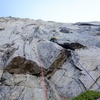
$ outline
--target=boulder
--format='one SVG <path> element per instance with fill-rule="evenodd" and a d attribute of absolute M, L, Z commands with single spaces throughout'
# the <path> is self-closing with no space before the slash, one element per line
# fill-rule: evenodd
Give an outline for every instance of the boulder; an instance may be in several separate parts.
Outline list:
<path fill-rule="evenodd" d="M 14 58 L 13 58 L 11 62 L 8 64 L 4 70 L 5 73 L 5 71 L 11 74 L 28 74 L 26 73 L 33 75 L 39 75 L 41 72 L 40 68 L 37 64 L 36 62 L 29 60 L 26 59 L 22 57 L 18 56 Z"/>

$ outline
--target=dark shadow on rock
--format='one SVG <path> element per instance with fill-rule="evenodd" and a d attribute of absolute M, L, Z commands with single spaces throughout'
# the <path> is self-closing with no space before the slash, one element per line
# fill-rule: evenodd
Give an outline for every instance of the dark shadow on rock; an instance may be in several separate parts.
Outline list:
<path fill-rule="evenodd" d="M 95 37 L 96 36 L 100 36 L 100 32 L 96 33 Z"/>
<path fill-rule="evenodd" d="M 62 43 L 64 44 L 56 43 L 66 49 L 74 50 L 77 49 L 86 48 L 86 47 L 78 43 Z"/>
<path fill-rule="evenodd" d="M 70 33 L 70 29 L 66 28 L 67 27 L 62 27 L 60 30 L 60 32 L 65 33 Z"/>
<path fill-rule="evenodd" d="M 93 24 L 89 23 L 82 23 L 78 22 L 80 23 L 76 23 L 73 25 L 85 26 L 100 26 L 100 25 Z"/>
<path fill-rule="evenodd" d="M 25 74 L 38 75 L 36 76 L 40 75 L 41 71 L 40 72 L 40 67 L 38 66 L 36 62 L 29 60 L 26 59 L 20 56 L 16 56 L 18 57 L 13 58 L 11 62 L 8 64 L 4 70 L 5 73 L 5 71 L 11 74 Z"/>
<path fill-rule="evenodd" d="M 0 31 L 2 31 L 6 28 L 0 27 Z"/>

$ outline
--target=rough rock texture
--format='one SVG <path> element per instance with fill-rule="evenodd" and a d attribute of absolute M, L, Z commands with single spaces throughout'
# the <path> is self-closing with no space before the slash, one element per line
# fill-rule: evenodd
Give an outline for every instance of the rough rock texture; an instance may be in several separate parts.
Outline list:
<path fill-rule="evenodd" d="M 44 85 L 45 85 L 46 88 L 46 94 L 47 100 L 70 100 L 74 97 L 87 90 L 93 90 L 100 91 L 100 34 L 99 36 L 100 30 L 100 22 L 74 23 L 76 24 L 68 23 L 69 24 L 62 23 L 58 23 L 50 21 L 46 22 L 41 20 L 23 19 L 11 17 L 2 18 L 4 17 L 0 18 L 0 100 L 44 100 Z M 54 33 L 55 34 L 57 38 L 57 42 L 56 43 L 52 42 L 49 41 L 51 37 Z M 45 84 L 43 82 L 43 78 L 44 78 Z M 44 77 L 42 77 L 42 76 L 44 73 Z M 43 73 L 41 71 L 42 68 Z"/>
<path fill-rule="evenodd" d="M 100 90 L 100 85 L 99 87 L 100 81 L 100 60 L 99 62 L 100 56 L 100 49 L 95 47 L 95 48 L 92 48 L 81 50 L 76 50 L 74 54 L 73 53 L 73 57 L 74 65 L 76 66 L 82 71 L 81 74 L 82 74 L 80 78 L 81 81 L 85 86 L 87 90 L 89 89 L 96 90 L 94 89 Z M 96 49 L 96 51 L 95 53 L 95 49 Z"/>
<path fill-rule="evenodd" d="M 38 75 L 42 72 L 41 71 L 39 67 L 35 62 L 30 60 L 26 60 L 26 59 L 19 56 L 18 56 L 14 58 L 13 58 L 11 62 L 8 64 L 4 70 L 4 72 L 9 72 L 11 74 L 28 74 L 26 73 L 33 75 Z"/>
<path fill-rule="evenodd" d="M 61 28 L 60 32 L 65 33 L 70 33 L 70 31 L 68 30 L 71 30 L 65 27 L 61 27 Z"/>

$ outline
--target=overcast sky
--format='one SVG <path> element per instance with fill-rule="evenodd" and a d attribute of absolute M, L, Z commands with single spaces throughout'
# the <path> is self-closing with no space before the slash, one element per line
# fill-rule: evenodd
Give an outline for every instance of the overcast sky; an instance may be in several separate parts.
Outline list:
<path fill-rule="evenodd" d="M 41 19 L 47 21 L 65 22 L 77 22 L 96 21 L 100 21 L 100 0 L 0 0 L 0 17 L 5 17 L 10 16 L 15 17 L 26 18 L 37 19 Z"/>

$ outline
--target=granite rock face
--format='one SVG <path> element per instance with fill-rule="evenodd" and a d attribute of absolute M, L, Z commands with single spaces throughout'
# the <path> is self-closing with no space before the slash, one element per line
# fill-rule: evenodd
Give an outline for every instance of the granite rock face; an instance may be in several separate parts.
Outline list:
<path fill-rule="evenodd" d="M 85 91 L 90 90 L 100 91 L 100 39 L 99 35 L 100 31 L 100 22 L 77 23 L 74 24 L 70 23 L 58 23 L 50 21 L 46 22 L 41 20 L 25 19 L 10 17 L 2 18 L 4 17 L 0 18 L 0 100 L 44 100 L 44 96 L 46 95 L 47 100 L 70 100 L 74 97 Z M 49 41 L 51 37 L 54 33 L 57 39 L 57 42 L 53 42 Z M 46 89 L 46 94 L 45 91 L 45 87 Z M 44 78 L 43 76 L 44 73 Z"/>

